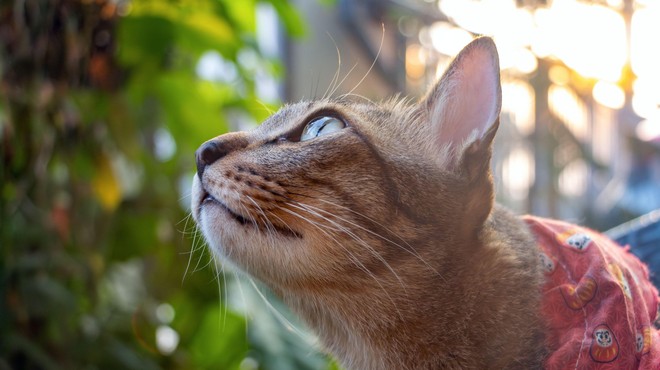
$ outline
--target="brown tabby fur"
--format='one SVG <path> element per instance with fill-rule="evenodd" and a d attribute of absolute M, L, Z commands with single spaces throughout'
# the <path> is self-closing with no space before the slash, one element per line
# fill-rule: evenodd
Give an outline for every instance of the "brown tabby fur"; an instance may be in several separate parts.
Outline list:
<path fill-rule="evenodd" d="M 230 133 L 211 139 L 226 152 L 220 159 L 203 164 L 203 175 L 194 179 L 193 214 L 212 249 L 273 289 L 318 334 L 324 346 L 348 369 L 397 369 L 539 368 L 543 357 L 542 332 L 537 315 L 541 274 L 534 240 L 522 222 L 493 202 L 493 185 L 489 165 L 492 140 L 498 125 L 497 119 L 484 134 L 442 147 L 435 141 L 432 121 L 434 106 L 450 98 L 442 90 L 450 87 L 452 74 L 461 72 L 463 58 L 469 58 L 474 48 L 487 53 L 497 69 L 497 54 L 490 38 L 478 38 L 462 52 L 426 99 L 417 105 L 395 100 L 376 105 L 343 97 L 288 105 L 251 132 Z M 299 143 L 300 130 L 316 116 L 339 116 L 348 124 L 344 130 Z M 497 75 L 497 114 L 500 102 L 499 79 Z"/>

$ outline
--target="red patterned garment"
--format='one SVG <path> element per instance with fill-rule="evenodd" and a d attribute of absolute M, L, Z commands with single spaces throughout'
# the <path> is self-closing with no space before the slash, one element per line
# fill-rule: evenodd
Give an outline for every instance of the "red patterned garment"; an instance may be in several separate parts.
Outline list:
<path fill-rule="evenodd" d="M 546 340 L 550 353 L 545 364 L 545 369 L 660 369 L 660 334 L 654 326 L 658 307 L 658 291 L 648 280 L 648 268 L 627 250 L 601 234 L 591 230 L 559 221 L 525 216 L 524 221 L 528 224 L 535 235 L 540 248 L 540 255 L 545 268 L 546 282 L 543 287 L 542 312 L 549 329 Z"/>

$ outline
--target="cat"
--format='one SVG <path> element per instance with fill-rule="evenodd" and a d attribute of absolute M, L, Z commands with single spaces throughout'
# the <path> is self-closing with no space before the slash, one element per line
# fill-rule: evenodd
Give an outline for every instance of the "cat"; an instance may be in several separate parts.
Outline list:
<path fill-rule="evenodd" d="M 555 366 L 552 353 L 567 348 L 579 358 L 568 358 L 563 364 L 586 359 L 611 360 L 614 328 L 605 324 L 584 329 L 576 346 L 557 339 L 557 334 L 544 316 L 544 291 L 554 291 L 554 298 L 563 297 L 570 312 L 580 315 L 596 293 L 596 283 L 584 279 L 550 289 L 548 281 L 568 264 L 539 246 L 533 230 L 565 230 L 564 224 L 541 225 L 541 219 L 518 217 L 494 202 L 493 178 L 490 169 L 492 142 L 500 122 L 501 94 L 497 48 L 491 38 L 478 37 L 465 47 L 420 103 L 394 99 L 376 104 L 342 96 L 286 105 L 252 131 L 227 133 L 207 141 L 196 152 L 197 174 L 193 181 L 192 214 L 213 252 L 265 283 L 315 331 L 324 347 L 347 369 L 530 369 Z M 658 335 L 649 328 L 634 342 L 650 354 L 641 359 L 658 358 L 656 350 L 649 352 L 650 344 Z M 637 281 L 648 277 L 643 272 L 628 279 L 637 293 Z M 578 252 L 595 250 L 584 237 Z M 617 332 L 620 348 L 627 344 Z M 579 229 L 586 236 L 592 231 Z"/>

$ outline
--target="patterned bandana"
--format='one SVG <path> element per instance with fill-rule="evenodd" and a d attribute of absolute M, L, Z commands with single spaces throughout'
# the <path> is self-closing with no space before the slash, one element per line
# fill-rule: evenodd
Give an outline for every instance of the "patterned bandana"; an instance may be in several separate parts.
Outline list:
<path fill-rule="evenodd" d="M 648 269 L 633 255 L 603 235 L 591 230 L 562 222 L 528 216 L 522 218 L 528 224 L 535 235 L 540 249 L 540 256 L 545 269 L 546 282 L 543 286 L 542 313 L 548 327 L 546 345 L 550 352 L 545 364 L 545 369 L 660 369 L 660 334 L 653 324 L 656 317 L 658 306 L 658 291 L 649 281 Z"/>

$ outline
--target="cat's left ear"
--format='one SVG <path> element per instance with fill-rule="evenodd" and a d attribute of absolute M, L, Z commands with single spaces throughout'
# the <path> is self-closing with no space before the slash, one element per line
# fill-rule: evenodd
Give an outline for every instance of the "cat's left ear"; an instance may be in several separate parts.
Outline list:
<path fill-rule="evenodd" d="M 449 166 L 467 166 L 466 170 L 470 172 L 478 172 L 483 170 L 482 166 L 489 166 L 490 156 L 490 147 L 498 126 L 501 106 L 501 94 L 499 60 L 496 47 L 492 39 L 487 37 L 481 37 L 475 39 L 463 49 L 453 61 L 439 81 L 430 91 L 422 103 L 430 122 L 432 145 L 437 150 L 439 155 L 447 156 Z M 476 161 L 485 163 L 471 163 Z"/>

